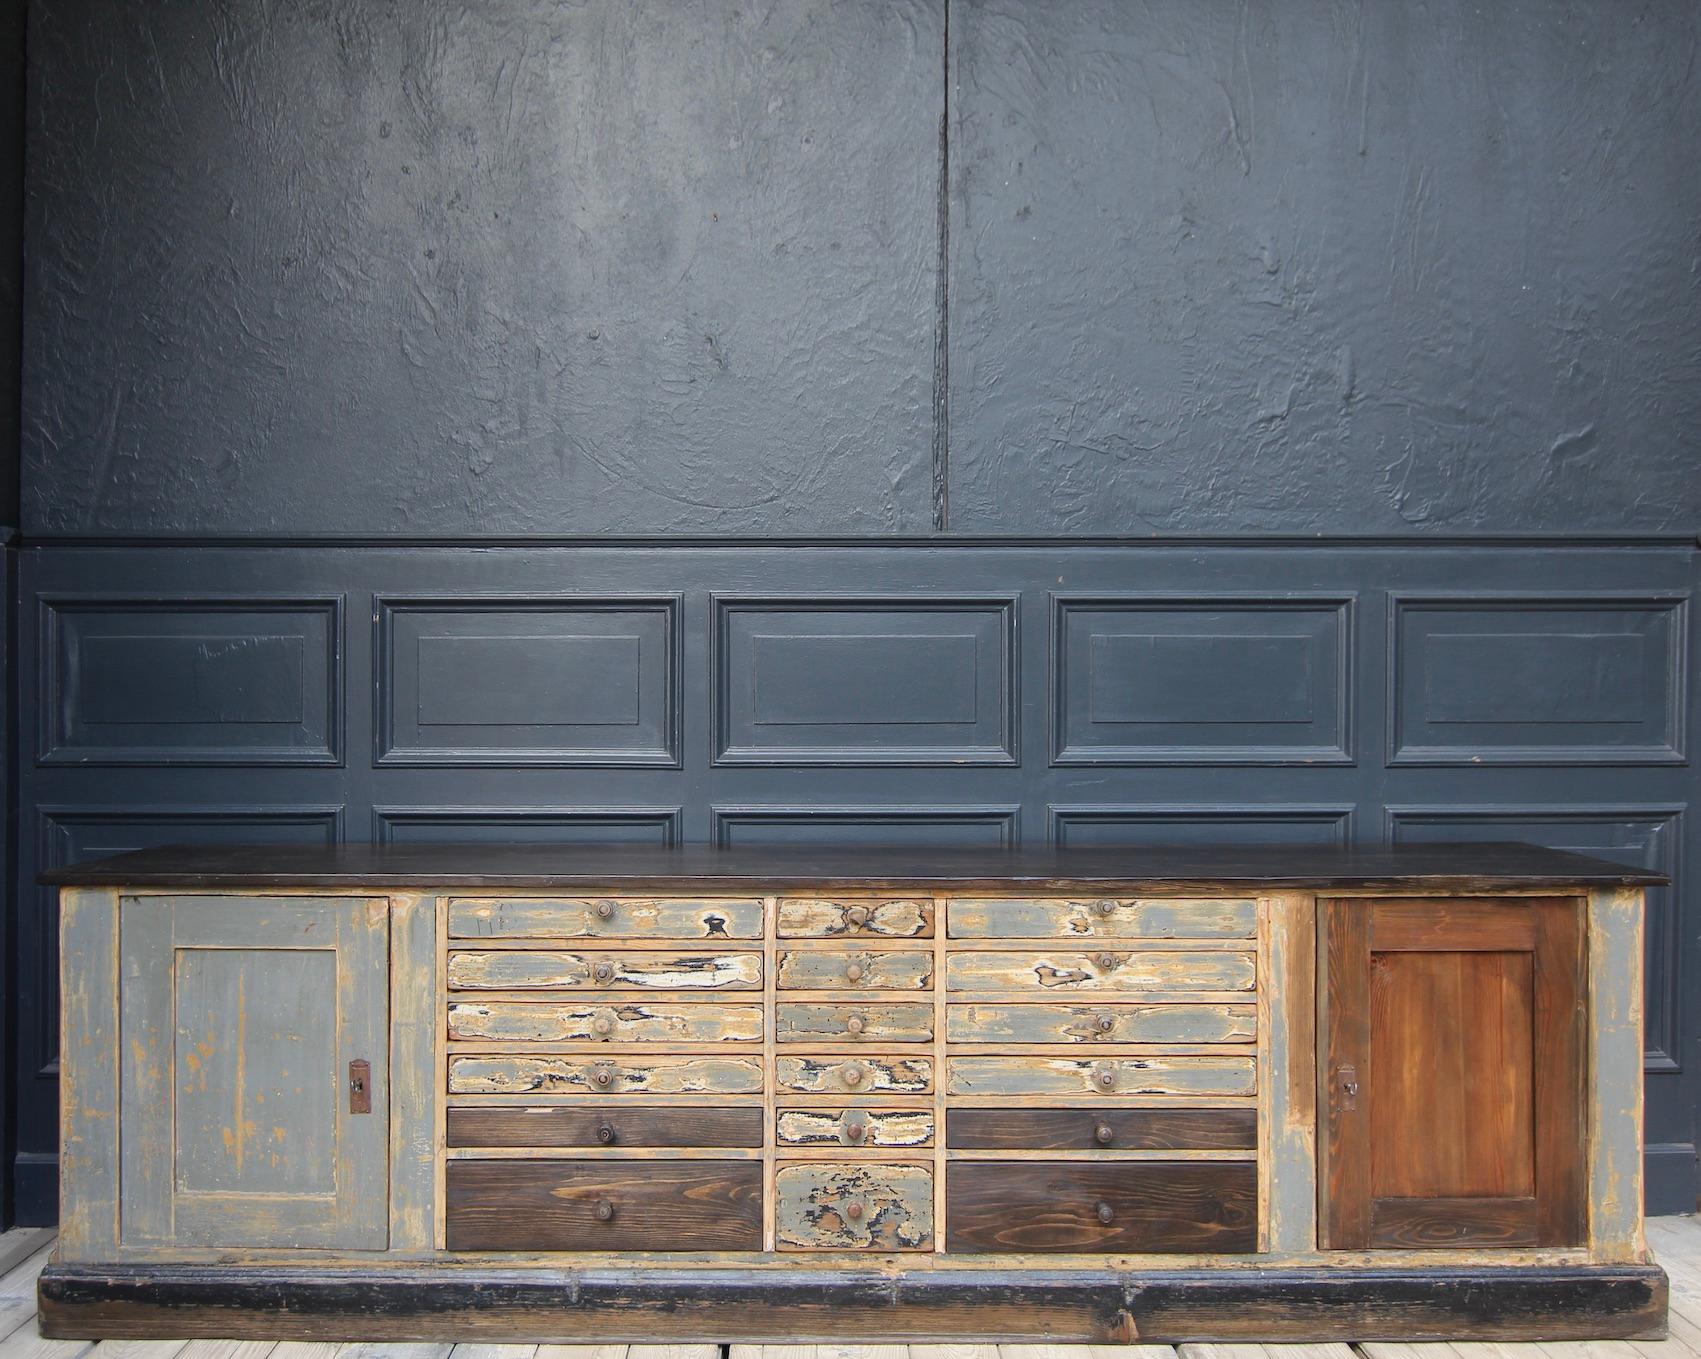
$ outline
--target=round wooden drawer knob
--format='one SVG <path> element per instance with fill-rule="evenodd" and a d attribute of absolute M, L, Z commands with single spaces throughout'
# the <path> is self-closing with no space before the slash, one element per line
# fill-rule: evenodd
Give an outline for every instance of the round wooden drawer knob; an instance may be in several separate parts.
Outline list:
<path fill-rule="evenodd" d="M 615 1206 L 609 1200 L 599 1200 L 595 1208 L 595 1215 L 598 1221 L 606 1223 L 612 1221 L 616 1214 Z"/>
<path fill-rule="evenodd" d="M 615 913 L 615 905 L 613 901 L 607 900 L 601 900 L 596 903 L 595 912 L 600 920 L 607 921 L 612 919 Z"/>
<path fill-rule="evenodd" d="M 863 979 L 865 972 L 865 966 L 859 962 L 852 962 L 846 967 L 845 976 L 850 982 L 857 982 Z"/>
<path fill-rule="evenodd" d="M 600 1067 L 594 1070 L 591 1077 L 592 1083 L 601 1088 L 606 1088 L 613 1084 L 614 1074 L 610 1068 Z"/>
<path fill-rule="evenodd" d="M 1113 914 L 1116 908 L 1117 903 L 1113 900 L 1107 899 L 1100 899 L 1095 904 L 1095 909 L 1099 915 L 1107 917 Z"/>
<path fill-rule="evenodd" d="M 866 1126 L 861 1120 L 852 1120 L 845 1125 L 845 1135 L 847 1140 L 852 1143 L 861 1143 L 866 1135 Z"/>
<path fill-rule="evenodd" d="M 1114 1211 L 1110 1204 L 1102 1201 L 1096 1205 L 1095 1215 L 1100 1224 L 1110 1225 L 1114 1219 Z"/>
<path fill-rule="evenodd" d="M 870 909 L 865 905 L 858 904 L 845 908 L 843 915 L 846 922 L 854 928 L 861 928 L 867 925 L 871 917 Z"/>
<path fill-rule="evenodd" d="M 1109 1146 L 1115 1139 L 1114 1130 L 1109 1124 L 1100 1122 L 1095 1126 L 1093 1135 L 1096 1143 L 1102 1146 Z"/>
<path fill-rule="evenodd" d="M 1100 1087 L 1108 1090 L 1114 1087 L 1116 1080 L 1115 1071 L 1106 1069 L 1095 1072 L 1093 1078 L 1095 1083 Z"/>
<path fill-rule="evenodd" d="M 600 1037 L 610 1037 L 616 1029 L 616 1021 L 613 1015 L 608 1013 L 599 1013 L 593 1020 L 593 1032 Z"/>
<path fill-rule="evenodd" d="M 1096 965 L 1102 970 L 1108 971 L 1114 967 L 1116 963 L 1116 959 L 1114 955 L 1107 952 L 1098 954 L 1095 959 Z"/>
<path fill-rule="evenodd" d="M 841 1070 L 841 1078 L 847 1086 L 857 1086 L 863 1083 L 867 1073 L 860 1063 L 848 1063 Z"/>
<path fill-rule="evenodd" d="M 1101 1013 L 1095 1017 L 1094 1024 L 1098 1032 L 1107 1034 L 1113 1031 L 1115 1024 L 1114 1018 L 1109 1014 Z"/>
<path fill-rule="evenodd" d="M 866 1021 L 859 1015 L 853 1015 L 846 1020 L 846 1028 L 848 1033 L 854 1036 L 859 1036 L 863 1034 L 866 1028 Z"/>
<path fill-rule="evenodd" d="M 604 1123 L 599 1125 L 596 1130 L 596 1137 L 599 1143 L 606 1145 L 613 1145 L 618 1139 L 617 1132 L 611 1124 Z"/>
<path fill-rule="evenodd" d="M 595 964 L 593 970 L 593 976 L 596 981 L 605 983 L 613 980 L 616 970 L 614 963 L 603 959 Z"/>
<path fill-rule="evenodd" d="M 859 1221 L 864 1217 L 865 1207 L 861 1202 L 853 1201 L 846 1206 L 846 1215 L 849 1220 L 855 1222 Z"/>

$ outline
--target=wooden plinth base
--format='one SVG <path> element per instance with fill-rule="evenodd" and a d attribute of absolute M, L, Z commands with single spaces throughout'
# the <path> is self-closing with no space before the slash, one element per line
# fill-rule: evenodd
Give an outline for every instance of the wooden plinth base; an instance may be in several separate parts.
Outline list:
<path fill-rule="evenodd" d="M 1651 1338 L 1664 1335 L 1668 1279 L 1657 1265 L 1429 1269 L 1201 1269 L 1158 1272 L 932 1270 L 911 1272 L 632 1268 L 558 1270 L 429 1264 L 382 1267 L 52 1266 L 40 1276 L 40 1333 L 53 1338 L 243 1338 L 332 1340 L 535 1341 L 1023 1341 L 1111 1342 Z"/>

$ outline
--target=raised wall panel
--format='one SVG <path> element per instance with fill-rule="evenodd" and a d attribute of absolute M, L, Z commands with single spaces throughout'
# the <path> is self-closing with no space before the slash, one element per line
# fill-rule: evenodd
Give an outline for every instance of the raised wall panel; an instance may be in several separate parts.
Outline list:
<path fill-rule="evenodd" d="M 373 808 L 372 840 L 381 844 L 444 843 L 470 844 L 497 843 L 601 844 L 622 843 L 667 848 L 679 842 L 680 807 L 595 808 L 393 807 Z"/>
<path fill-rule="evenodd" d="M 650 598 L 382 599 L 377 602 L 377 763 L 384 765 L 676 766 L 679 762 L 679 603 L 676 596 Z"/>
<path fill-rule="evenodd" d="M 341 599 L 219 598 L 139 599 L 41 596 L 39 657 L 41 702 L 37 710 L 37 758 L 43 764 L 168 765 L 335 765 L 341 762 Z"/>
<path fill-rule="evenodd" d="M 741 765 L 1005 765 L 1017 763 L 1014 598 L 733 599 L 716 600 L 715 763 Z"/>
<path fill-rule="evenodd" d="M 1397 765 L 1502 764 L 1664 764 L 1684 761 L 1686 602 L 1676 598 L 1395 598 L 1390 618 L 1389 763 Z"/>
<path fill-rule="evenodd" d="M 1077 597 L 1055 596 L 1052 632 L 1052 761 L 1062 765 L 1197 765 L 1340 764 L 1352 761 L 1351 599 Z"/>
<path fill-rule="evenodd" d="M 1015 848 L 1019 838 L 1017 807 L 928 808 L 924 807 L 807 807 L 795 806 L 721 807 L 713 809 L 713 844 L 724 847 L 795 844 L 805 846 L 872 845 L 898 848 L 915 846 L 987 849 Z"/>
<path fill-rule="evenodd" d="M 1645 1068 L 1650 1071 L 1681 1071 L 1684 1047 L 1679 1028 L 1682 987 L 1682 954 L 1679 926 L 1684 887 L 1682 876 L 1683 808 L 1666 807 L 1557 808 L 1549 806 L 1453 805 L 1445 806 L 1391 806 L 1386 813 L 1389 841 L 1393 844 L 1522 841 L 1590 855 L 1671 875 L 1672 886 L 1646 888 L 1645 961 Z"/>
<path fill-rule="evenodd" d="M 1049 809 L 1051 842 L 1060 847 L 1124 847 L 1188 845 L 1262 845 L 1343 847 L 1350 843 L 1353 811 L 1351 807 L 1288 806 L 1229 808 L 1218 806 L 1052 805 Z"/>

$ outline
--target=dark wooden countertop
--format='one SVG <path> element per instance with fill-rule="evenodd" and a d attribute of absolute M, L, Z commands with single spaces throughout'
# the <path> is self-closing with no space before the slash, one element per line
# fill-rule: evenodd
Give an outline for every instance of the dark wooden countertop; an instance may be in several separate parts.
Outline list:
<path fill-rule="evenodd" d="M 492 888 L 693 892 L 763 889 L 782 892 L 869 887 L 903 890 L 1052 890 L 1133 891 L 1185 884 L 1248 891 L 1258 888 L 1380 888 L 1413 885 L 1463 892 L 1534 886 L 1658 885 L 1668 881 L 1663 875 L 1562 851 L 1517 844 L 1478 844 L 1344 850 L 1277 847 L 1206 847 L 993 851 L 856 848 L 741 849 L 556 846 L 539 844 L 294 847 L 159 847 L 47 872 L 40 879 L 49 885 L 250 890 L 269 888 Z"/>

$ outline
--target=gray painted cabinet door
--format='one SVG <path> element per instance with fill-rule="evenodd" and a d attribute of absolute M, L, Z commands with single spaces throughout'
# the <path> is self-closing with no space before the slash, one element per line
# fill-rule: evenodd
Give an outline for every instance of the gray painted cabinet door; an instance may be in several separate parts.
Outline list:
<path fill-rule="evenodd" d="M 121 902 L 121 1237 L 125 1245 L 381 1248 L 387 1246 L 387 1063 L 388 911 L 381 898 L 125 897 Z M 351 1062 L 369 1065 L 370 1112 L 352 1111 Z"/>

